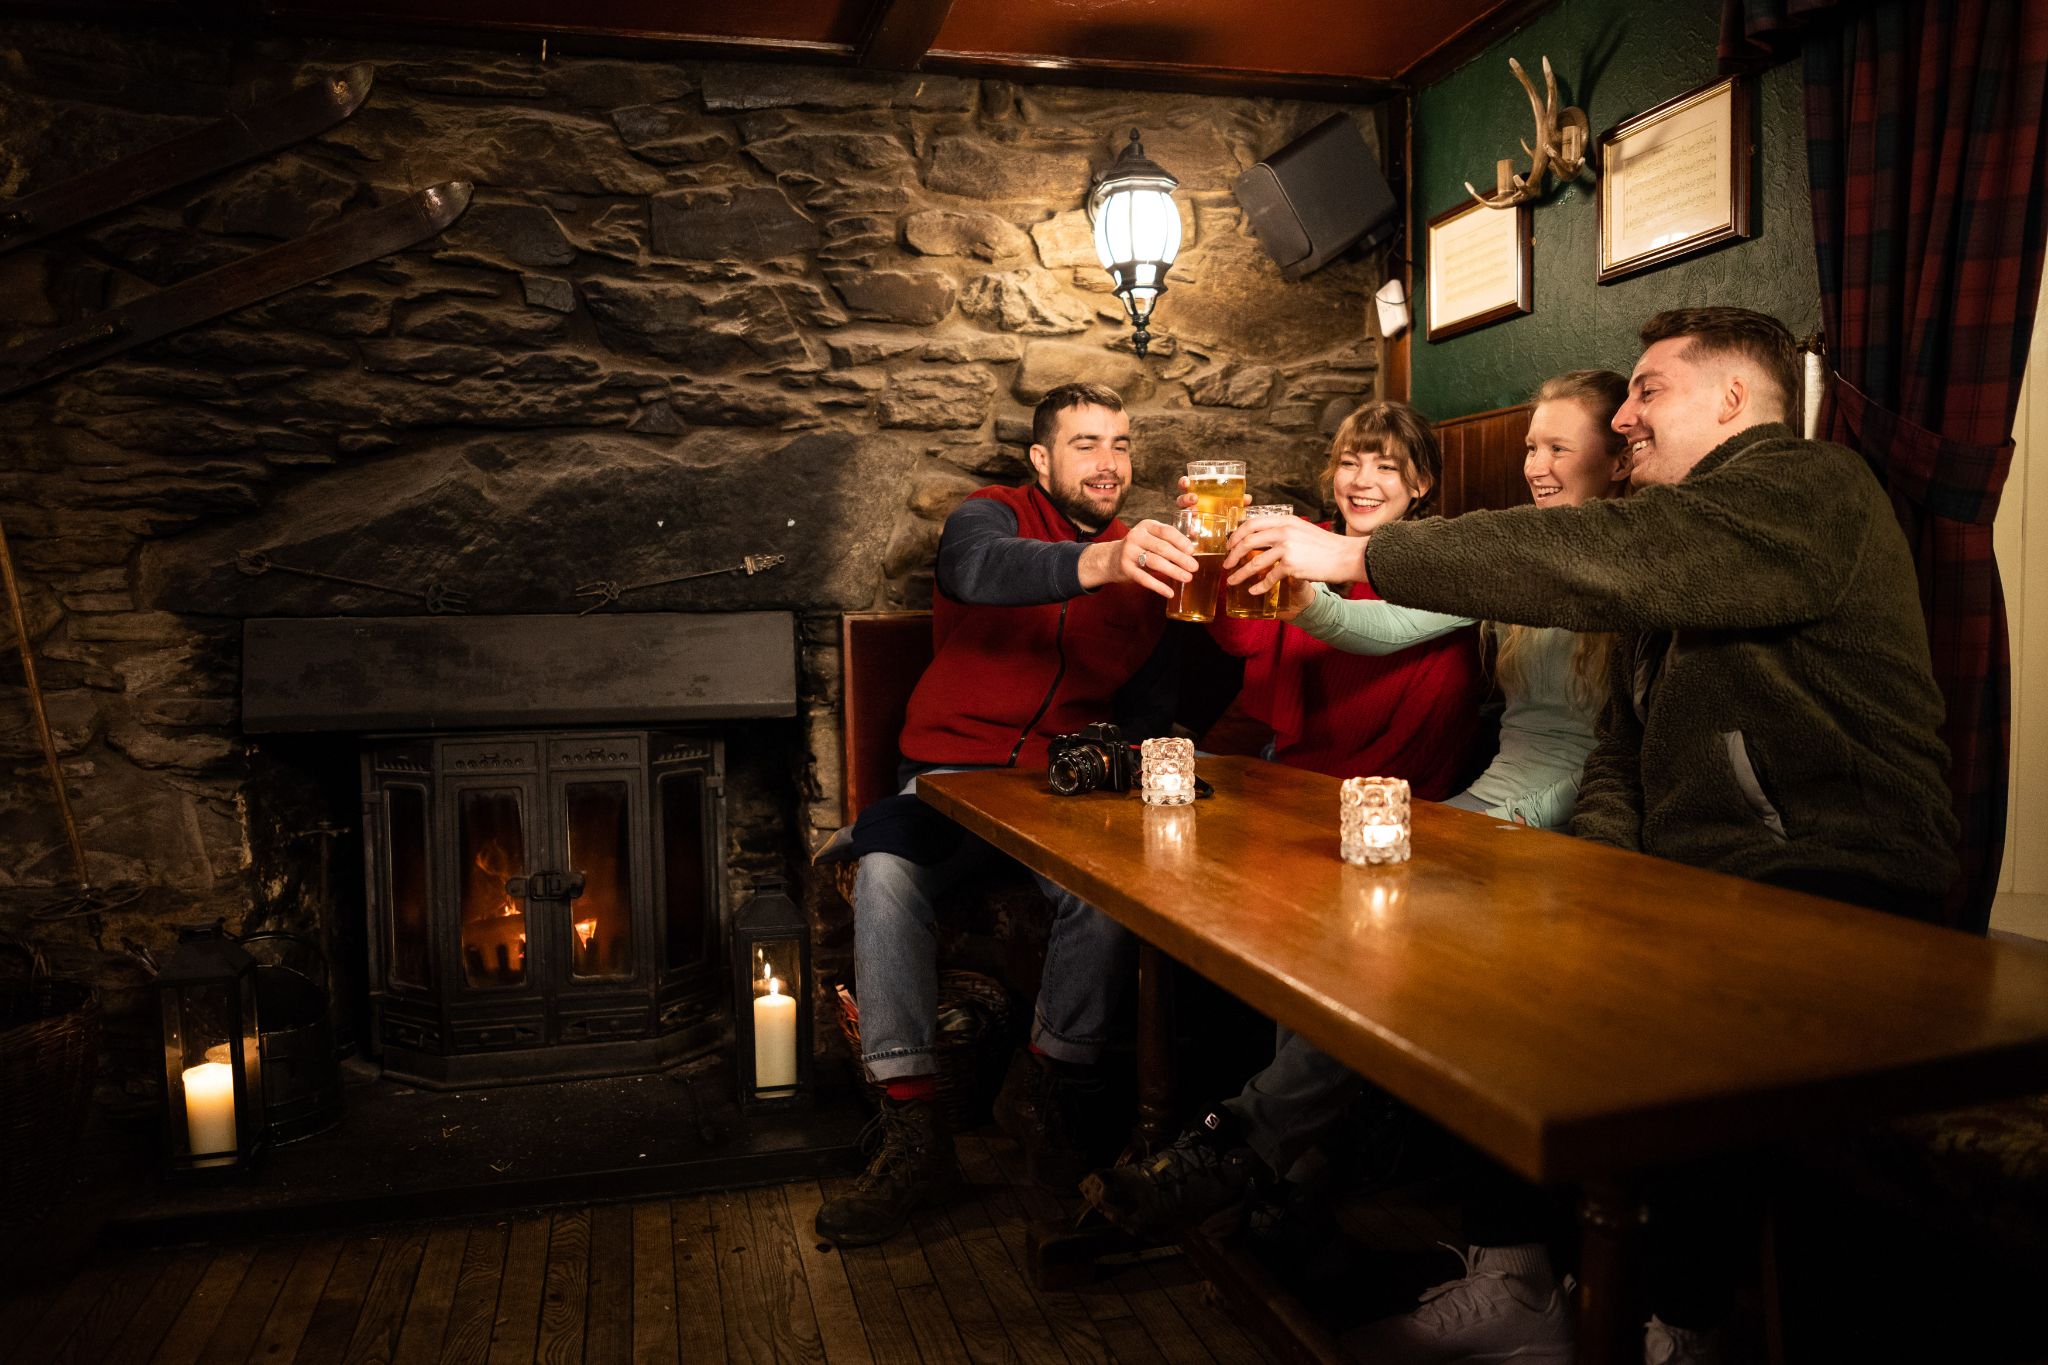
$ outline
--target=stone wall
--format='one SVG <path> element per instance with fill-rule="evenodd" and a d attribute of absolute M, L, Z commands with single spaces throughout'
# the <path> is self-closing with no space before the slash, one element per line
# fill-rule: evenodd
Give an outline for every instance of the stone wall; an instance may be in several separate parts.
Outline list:
<path fill-rule="evenodd" d="M 237 730 L 238 622 L 249 615 L 397 614 L 422 609 L 405 598 L 237 566 L 241 552 L 384 584 L 460 588 L 474 613 L 574 612 L 588 580 L 641 581 L 780 552 L 784 568 L 632 595 L 618 609 L 793 609 L 803 619 L 804 719 L 786 786 L 739 801 L 734 852 L 758 861 L 792 857 L 838 819 L 836 614 L 925 603 L 942 518 L 977 484 L 1023 479 L 1030 405 L 1050 386 L 1079 377 L 1115 384 L 1134 405 L 1139 513 L 1160 511 L 1181 460 L 1206 453 L 1248 456 L 1261 490 L 1309 504 L 1325 432 L 1377 379 L 1365 312 L 1372 270 L 1350 261 L 1288 285 L 1246 231 L 1229 180 L 1331 112 L 1331 106 L 719 63 L 552 59 L 450 49 L 270 41 L 14 22 L 0 27 L 0 196 L 30 192 L 345 63 L 374 63 L 377 83 L 364 108 L 324 136 L 0 259 L 0 346 L 442 180 L 474 180 L 474 204 L 442 237 L 0 402 L 0 506 L 19 564 L 54 728 L 95 880 L 149 887 L 152 911 L 103 925 L 105 942 L 165 943 L 170 910 L 289 922 L 302 911 L 310 823 L 352 819 L 289 745 L 251 743 Z M 1132 125 L 1185 186 L 1187 242 L 1143 361 L 1092 254 L 1082 196 Z M 64 884 L 69 874 L 9 638 L 0 674 L 0 894 Z"/>

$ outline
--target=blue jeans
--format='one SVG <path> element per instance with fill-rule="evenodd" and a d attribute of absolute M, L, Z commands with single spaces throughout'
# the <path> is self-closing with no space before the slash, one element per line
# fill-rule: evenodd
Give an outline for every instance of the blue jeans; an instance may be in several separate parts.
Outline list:
<path fill-rule="evenodd" d="M 1246 1124 L 1247 1142 L 1275 1173 L 1284 1176 L 1339 1117 L 1364 1084 L 1356 1074 L 1287 1028 L 1276 1024 L 1274 1060 L 1247 1082 L 1240 1094 L 1222 1105 Z"/>
<path fill-rule="evenodd" d="M 981 839 L 966 834 L 958 851 L 941 863 L 923 866 L 891 853 L 871 853 L 860 859 L 855 886 L 855 971 L 864 1067 L 876 1082 L 932 1074 L 937 1018 L 937 961 L 933 902 L 951 888 L 989 874 L 1005 857 Z M 1099 1058 L 1121 992 L 1134 973 L 1134 938 L 1120 924 L 1044 877 L 1033 874 L 1053 914 L 1042 982 L 1035 1008 L 1031 1043 L 1060 1062 L 1091 1064 Z"/>

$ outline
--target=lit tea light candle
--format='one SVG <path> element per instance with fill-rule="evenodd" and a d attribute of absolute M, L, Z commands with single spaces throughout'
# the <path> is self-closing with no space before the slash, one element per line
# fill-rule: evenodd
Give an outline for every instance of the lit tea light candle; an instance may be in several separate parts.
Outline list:
<path fill-rule="evenodd" d="M 768 974 L 769 968 L 763 965 L 766 993 L 756 996 L 753 1005 L 755 1068 L 755 1086 L 757 1090 L 791 1087 L 796 1084 L 796 1000 L 781 993 L 782 981 Z"/>
<path fill-rule="evenodd" d="M 1410 855 L 1410 791 L 1408 781 L 1398 778 L 1356 777 L 1343 780 L 1340 791 L 1340 857 L 1349 864 L 1374 864 L 1406 861 Z"/>
<path fill-rule="evenodd" d="M 224 1046 L 208 1050 L 209 1061 L 183 1070 L 182 1074 L 189 1145 L 193 1155 L 232 1152 L 237 1148 L 234 1097 L 234 1075 L 232 1066 L 226 1060 L 210 1060 L 227 1054 Z"/>
<path fill-rule="evenodd" d="M 1192 739 L 1168 737 L 1143 740 L 1141 746 L 1141 765 L 1140 782 L 1141 798 L 1146 804 L 1160 806 L 1177 806 L 1189 804 L 1194 800 L 1194 745 Z"/>

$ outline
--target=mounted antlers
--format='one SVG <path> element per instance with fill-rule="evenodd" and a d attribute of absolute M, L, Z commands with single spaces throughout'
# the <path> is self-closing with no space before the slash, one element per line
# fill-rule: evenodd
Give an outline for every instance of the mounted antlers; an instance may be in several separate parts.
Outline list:
<path fill-rule="evenodd" d="M 1535 146 L 1524 140 L 1521 146 L 1532 162 L 1527 176 L 1513 174 L 1513 161 L 1504 158 L 1497 162 L 1497 192 L 1491 196 L 1482 195 L 1468 180 L 1465 186 L 1476 200 L 1489 208 L 1504 209 L 1541 197 L 1547 176 L 1554 173 L 1561 182 L 1572 180 L 1583 166 L 1589 126 L 1585 113 L 1577 107 L 1557 109 L 1557 83 L 1547 55 L 1541 61 L 1546 81 L 1546 95 L 1540 100 L 1533 83 L 1517 60 L 1509 58 L 1510 69 L 1528 94 L 1535 120 Z"/>

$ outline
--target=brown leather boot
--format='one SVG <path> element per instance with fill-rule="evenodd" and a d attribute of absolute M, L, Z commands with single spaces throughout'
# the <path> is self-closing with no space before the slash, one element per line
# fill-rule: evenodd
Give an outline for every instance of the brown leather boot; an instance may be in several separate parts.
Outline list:
<path fill-rule="evenodd" d="M 942 1112 L 934 1100 L 895 1101 L 886 1098 L 863 1138 L 876 1144 L 871 1160 L 850 1193 L 826 1202 L 813 1220 L 816 1233 L 840 1246 L 866 1246 L 883 1242 L 904 1228 L 913 1210 L 939 1201 L 958 1183 L 960 1175 L 951 1133 Z"/>

